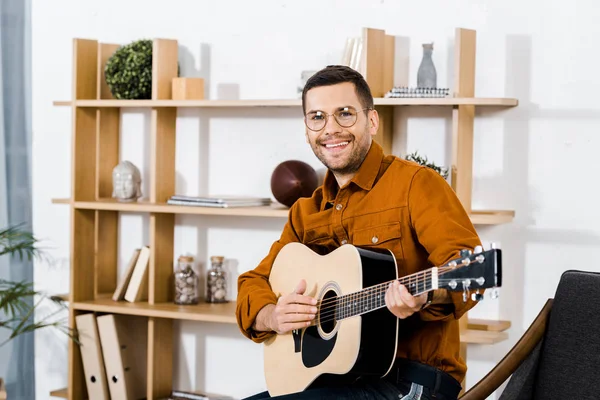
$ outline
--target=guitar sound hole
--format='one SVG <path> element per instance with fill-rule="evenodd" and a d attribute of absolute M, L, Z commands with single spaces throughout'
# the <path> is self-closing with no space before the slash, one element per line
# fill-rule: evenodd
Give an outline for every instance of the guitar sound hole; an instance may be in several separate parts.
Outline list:
<path fill-rule="evenodd" d="M 319 320 L 320 326 L 324 333 L 327 334 L 331 333 L 334 330 L 336 321 L 337 295 L 334 291 L 330 290 L 331 291 L 327 291 L 323 297 L 322 304 L 323 304 L 319 311 Z"/>

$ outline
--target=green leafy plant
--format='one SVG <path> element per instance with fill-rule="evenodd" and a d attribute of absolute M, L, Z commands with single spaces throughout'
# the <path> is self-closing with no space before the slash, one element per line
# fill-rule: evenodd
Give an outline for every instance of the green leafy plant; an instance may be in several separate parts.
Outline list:
<path fill-rule="evenodd" d="M 407 155 L 405 158 L 407 160 L 412 161 L 424 166 L 431 168 L 437 172 L 445 179 L 448 177 L 448 169 L 445 167 L 438 166 L 432 162 L 429 161 L 426 156 L 419 155 L 417 151 Z"/>
<path fill-rule="evenodd" d="M 152 40 L 142 39 L 118 48 L 115 52 L 108 60 L 105 66 L 105 78 L 108 86 L 111 92 L 116 99 L 151 99 L 152 89 L 152 58 L 153 44 Z"/>
<path fill-rule="evenodd" d="M 151 99 L 152 93 L 152 73 L 153 41 L 149 39 L 141 39 L 120 47 L 115 51 L 113 55 L 108 59 L 104 69 L 104 73 L 107 84 L 113 96 L 117 99 Z M 177 73 L 178 77 L 180 73 L 179 63 Z"/>
<path fill-rule="evenodd" d="M 16 282 L 0 279 L 0 323 L 0 327 L 10 331 L 10 335 L 4 342 L 0 343 L 0 347 L 18 336 L 41 328 L 54 327 L 65 333 L 72 339 L 78 342 L 77 333 L 67 326 L 63 320 L 53 320 L 56 314 L 62 311 L 66 306 L 64 300 L 58 296 L 48 296 L 35 290 L 32 282 Z M 28 260 L 41 255 L 40 249 L 37 247 L 38 241 L 32 233 L 23 230 L 18 226 L 0 229 L 0 255 L 13 255 L 22 259 L 26 256 Z M 56 311 L 38 321 L 33 321 L 34 311 L 44 300 L 60 306 Z"/>

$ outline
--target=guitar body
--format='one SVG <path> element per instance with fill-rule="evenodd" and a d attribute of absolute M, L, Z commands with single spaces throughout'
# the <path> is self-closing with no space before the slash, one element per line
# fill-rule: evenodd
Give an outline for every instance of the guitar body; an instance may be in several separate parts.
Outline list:
<path fill-rule="evenodd" d="M 333 317 L 344 311 L 338 307 L 326 306 L 333 303 L 331 299 L 347 294 L 356 292 L 373 285 L 397 279 L 397 266 L 392 252 L 381 253 L 358 248 L 351 245 L 345 245 L 324 256 L 319 255 L 300 243 L 292 243 L 285 246 L 276 257 L 270 276 L 270 284 L 277 297 L 291 293 L 301 279 L 306 280 L 307 288 L 305 294 L 323 302 L 316 316 L 316 324 L 300 331 L 274 336 L 265 342 L 264 351 L 265 377 L 269 393 L 274 396 L 298 392 L 334 381 L 352 381 L 361 376 L 385 376 L 393 365 L 396 353 L 398 332 L 398 320 L 386 307 L 338 321 Z"/>

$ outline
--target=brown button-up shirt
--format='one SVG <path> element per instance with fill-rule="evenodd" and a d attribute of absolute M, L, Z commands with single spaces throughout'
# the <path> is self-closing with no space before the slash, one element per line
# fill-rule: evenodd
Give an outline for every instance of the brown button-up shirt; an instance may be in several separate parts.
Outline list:
<path fill-rule="evenodd" d="M 469 217 L 449 184 L 434 170 L 391 155 L 386 156 L 378 143 L 374 142 L 359 170 L 349 183 L 339 189 L 334 176 L 328 171 L 322 186 L 315 191 L 312 197 L 299 199 L 290 209 L 288 221 L 279 240 L 272 245 L 269 253 L 256 268 L 240 275 L 238 280 L 237 319 L 241 331 L 254 342 L 262 342 L 275 332 L 255 332 L 252 327 L 259 310 L 269 303 L 276 304 L 277 300 L 269 285 L 268 279 L 273 262 L 282 247 L 291 242 L 301 242 L 320 254 L 326 254 L 346 243 L 359 247 L 391 250 L 396 257 L 399 277 L 444 264 L 457 257 L 461 249 L 472 249 L 481 243 Z M 448 373 L 461 383 L 466 372 L 465 360 L 460 357 L 460 340 L 458 319 L 476 303 L 470 299 L 463 303 L 463 294 L 452 292 L 453 304 L 430 306 L 408 318 L 400 321 L 400 333 L 397 356 L 429 364 Z"/>

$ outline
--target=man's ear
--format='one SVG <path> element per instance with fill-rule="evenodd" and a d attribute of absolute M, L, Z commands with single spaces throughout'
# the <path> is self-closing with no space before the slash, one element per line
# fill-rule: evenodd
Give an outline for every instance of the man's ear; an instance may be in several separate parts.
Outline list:
<path fill-rule="evenodd" d="M 369 131 L 372 136 L 376 135 L 379 128 L 379 116 L 377 110 L 371 110 L 369 113 Z"/>

